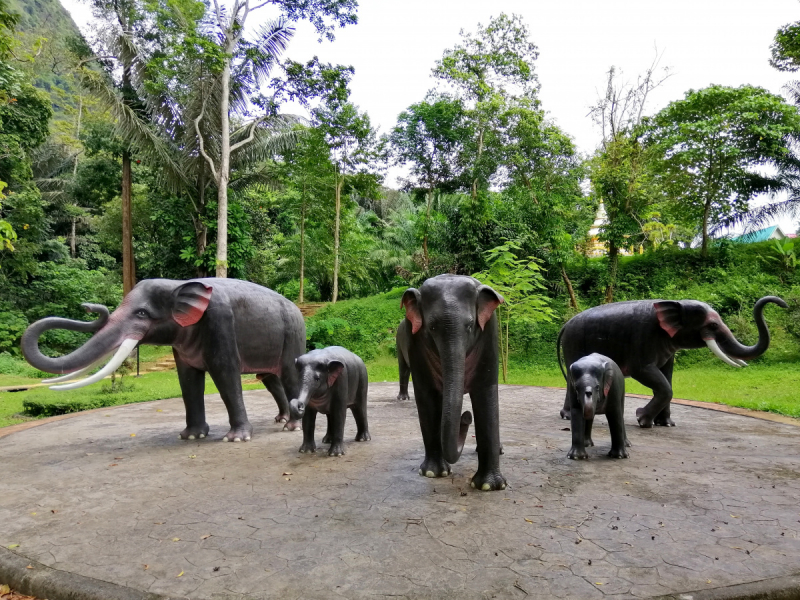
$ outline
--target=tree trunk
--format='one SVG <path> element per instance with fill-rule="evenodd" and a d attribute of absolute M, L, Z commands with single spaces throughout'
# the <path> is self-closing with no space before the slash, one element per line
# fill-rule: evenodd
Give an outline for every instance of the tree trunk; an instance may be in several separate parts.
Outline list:
<path fill-rule="evenodd" d="M 710 213 L 711 205 L 711 199 L 708 199 L 705 204 L 703 217 L 702 238 L 702 251 L 701 253 L 704 258 L 707 258 L 708 254 L 708 225 Z"/>
<path fill-rule="evenodd" d="M 230 163 L 230 135 L 229 102 L 231 69 L 230 58 L 226 58 L 224 65 L 221 82 L 220 114 L 221 122 L 220 159 L 217 185 L 218 189 L 218 213 L 216 269 L 216 277 L 227 278 L 228 268 L 228 186 Z"/>
<path fill-rule="evenodd" d="M 303 191 L 301 199 L 300 239 L 300 271 L 299 273 L 300 281 L 298 303 L 304 303 L 304 269 L 305 247 L 305 223 L 306 201 L 306 186 L 303 184 Z"/>
<path fill-rule="evenodd" d="M 122 152 L 122 221 L 123 295 L 127 295 L 135 285 L 135 270 L 132 240 L 132 224 L 131 205 L 132 183 L 132 174 L 131 155 L 129 149 Z"/>
<path fill-rule="evenodd" d="M 70 246 L 71 257 L 74 258 L 76 257 L 76 227 L 77 217 L 73 216 L 71 220 Z"/>
<path fill-rule="evenodd" d="M 337 168 L 337 176 L 335 190 L 335 218 L 334 241 L 334 265 L 333 284 L 332 303 L 336 303 L 338 296 L 339 257 L 340 241 L 340 225 L 341 203 L 341 190 L 345 179 L 339 173 Z"/>
<path fill-rule="evenodd" d="M 433 187 L 431 186 L 428 191 L 428 195 L 426 211 L 426 216 L 423 240 L 423 258 L 424 272 L 427 274 L 429 267 L 428 238 L 429 222 L 432 208 L 433 196 Z"/>
<path fill-rule="evenodd" d="M 613 303 L 613 295 L 617 272 L 618 262 L 618 248 L 614 242 L 609 242 L 609 282 L 606 291 L 605 303 Z"/>
<path fill-rule="evenodd" d="M 570 300 L 570 306 L 574 309 L 578 309 L 577 301 L 571 281 L 568 276 L 565 269 L 563 263 L 561 266 L 561 274 L 567 288 L 569 294 Z"/>
<path fill-rule="evenodd" d="M 208 272 L 205 263 L 202 259 L 207 247 L 208 239 L 208 227 L 203 221 L 204 210 L 206 201 L 205 197 L 206 185 L 206 166 L 204 162 L 201 162 L 198 180 L 198 202 L 195 208 L 196 215 L 192 217 L 195 228 L 196 240 L 196 250 L 197 258 L 201 261 L 199 266 L 196 267 L 196 274 L 198 278 L 203 278 L 208 276 Z"/>

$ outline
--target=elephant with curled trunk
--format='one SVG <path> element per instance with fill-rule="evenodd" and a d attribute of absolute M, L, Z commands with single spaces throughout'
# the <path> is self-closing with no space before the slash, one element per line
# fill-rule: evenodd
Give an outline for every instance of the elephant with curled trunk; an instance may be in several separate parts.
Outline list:
<path fill-rule="evenodd" d="M 44 382 L 57 383 L 78 379 L 113 353 L 107 365 L 92 376 L 76 382 L 52 386 L 51 389 L 75 389 L 98 381 L 116 370 L 138 344 L 172 345 L 186 413 L 186 427 L 180 434 L 181 439 L 205 438 L 208 434 L 204 402 L 205 372 L 210 374 L 227 408 L 231 428 L 222 441 L 249 441 L 252 433 L 242 398 L 241 373 L 257 374 L 276 400 L 280 410 L 275 422 L 287 421 L 287 429 L 299 428 L 299 423 L 290 419 L 287 392 L 294 398 L 299 391 L 299 379 L 293 361 L 305 351 L 305 324 L 299 309 L 290 301 L 273 291 L 253 283 L 232 279 L 207 278 L 187 281 L 159 279 L 145 280 L 136 285 L 112 314 L 103 305 L 85 304 L 86 311 L 101 315 L 95 321 L 85 322 L 53 317 L 42 319 L 29 326 L 22 338 L 22 352 L 29 363 L 42 371 L 65 375 Z M 53 328 L 95 333 L 84 345 L 67 355 L 55 358 L 45 356 L 39 351 L 38 340 L 42 333 Z"/>
<path fill-rule="evenodd" d="M 718 313 L 705 303 L 693 300 L 672 301 L 668 300 L 648 300 L 621 302 L 594 307 L 576 315 L 564 325 L 558 336 L 557 349 L 559 364 L 564 374 L 563 362 L 569 365 L 581 358 L 593 353 L 605 355 L 618 364 L 623 374 L 652 389 L 654 395 L 650 402 L 636 411 L 638 423 L 641 427 L 674 426 L 670 413 L 670 403 L 673 396 L 672 379 L 675 353 L 679 350 L 707 347 L 724 362 L 735 367 L 747 366 L 745 361 L 759 357 L 769 348 L 770 336 L 763 314 L 764 307 L 771 302 L 787 309 L 787 303 L 779 297 L 769 296 L 757 300 L 754 309 L 754 317 L 760 336 L 754 346 L 746 346 L 737 341 Z M 570 419 L 569 395 L 560 416 Z"/>
<path fill-rule="evenodd" d="M 498 379 L 498 324 L 494 311 L 504 300 L 496 291 L 471 277 L 442 275 L 427 280 L 419 289 L 410 288 L 403 295 L 401 304 L 406 310 L 406 319 L 398 326 L 397 347 L 411 374 L 426 455 L 418 473 L 428 477 L 446 477 L 451 473 L 450 464 L 459 460 L 472 418 L 470 411 L 461 413 L 464 394 L 470 394 L 475 417 L 478 469 L 471 481 L 472 486 L 484 491 L 505 489 L 506 481 L 499 469 L 500 444 L 499 435 Z"/>

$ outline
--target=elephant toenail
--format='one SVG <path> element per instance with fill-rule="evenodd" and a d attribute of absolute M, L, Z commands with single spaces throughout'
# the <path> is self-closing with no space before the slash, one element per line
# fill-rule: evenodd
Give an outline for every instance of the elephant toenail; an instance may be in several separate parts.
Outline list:
<path fill-rule="evenodd" d="M 232 440 L 235 442 L 241 442 L 241 439 L 238 437 L 236 437 Z"/>
<path fill-rule="evenodd" d="M 182 439 L 180 440 L 184 439 L 182 435 L 183 434 L 179 434 L 178 439 Z"/>
<path fill-rule="evenodd" d="M 449 472 L 447 471 L 442 471 L 441 476 L 442 477 L 447 477 L 449 474 Z"/>
<path fill-rule="evenodd" d="M 481 488 L 482 491 L 488 491 L 492 488 L 491 487 L 488 483 L 484 483 Z"/>
<path fill-rule="evenodd" d="M 501 491 L 502 490 L 506 489 L 506 483 L 502 483 L 500 487 Z"/>
<path fill-rule="evenodd" d="M 229 441 L 227 437 L 223 437 L 222 440 L 223 442 L 227 442 Z"/>
<path fill-rule="evenodd" d="M 419 475 L 423 475 L 423 470 L 420 468 L 418 472 Z"/>
<path fill-rule="evenodd" d="M 251 439 L 251 437 L 247 436 L 249 437 L 245 437 L 244 440 L 245 441 L 250 441 Z"/>
<path fill-rule="evenodd" d="M 425 472 L 425 476 L 430 478 L 434 478 L 435 477 L 435 473 L 434 472 L 429 470 Z"/>
<path fill-rule="evenodd" d="M 472 480 L 470 484 L 472 488 L 475 488 L 476 487 L 474 481 L 473 482 Z"/>
<path fill-rule="evenodd" d="M 207 436 L 206 435 L 201 433 L 200 435 L 199 433 L 199 439 L 203 439 Z"/>
<path fill-rule="evenodd" d="M 195 436 L 193 435 L 189 435 L 188 438 L 188 440 L 194 440 L 195 438 Z"/>

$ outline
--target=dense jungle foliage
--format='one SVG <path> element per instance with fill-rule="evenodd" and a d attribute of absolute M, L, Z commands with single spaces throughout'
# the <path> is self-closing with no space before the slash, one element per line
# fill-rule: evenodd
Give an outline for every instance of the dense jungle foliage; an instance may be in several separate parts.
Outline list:
<path fill-rule="evenodd" d="M 766 318 L 775 325 L 775 349 L 764 360 L 796 355 L 800 294 L 793 243 L 750 245 L 718 239 L 726 226 L 748 222 L 753 228 L 798 207 L 798 104 L 750 85 L 692 90 L 654 115 L 647 112 L 647 97 L 661 82 L 655 66 L 630 85 L 611 67 L 606 94 L 596 100 L 591 113 L 604 137 L 591 156 L 580 155 L 570 136 L 549 119 L 539 96 L 536 62 L 539 52 L 520 16 L 502 14 L 467 32 L 431 66 L 433 89 L 401 113 L 391 131 L 377 132 L 366 111 L 349 101 L 353 67 L 327 63 L 317 56 L 303 64 L 290 59 L 295 24 L 308 21 L 320 35 L 322 55 L 340 27 L 357 26 L 356 0 L 273 0 L 251 7 L 249 0 L 235 0 L 224 11 L 197 0 L 91 2 L 100 26 L 91 39 L 83 39 L 58 3 L 48 0 L 0 0 L 0 357 L 11 370 L 26 325 L 49 314 L 84 319 L 83 302 L 117 306 L 134 279 L 234 276 L 266 285 L 299 302 L 333 302 L 308 321 L 309 346 L 343 344 L 368 359 L 392 354 L 401 291 L 439 273 L 473 274 L 502 288 L 509 302 L 501 309 L 512 362 L 550 365 L 557 328 L 577 310 L 608 301 L 651 297 L 694 298 L 712 303 L 745 341 L 755 332 L 749 312 L 756 298 L 770 293 L 785 297 L 793 307 L 788 313 L 770 309 Z M 793 72 L 800 27 L 780 29 L 771 53 L 774 67 Z M 62 353 L 81 341 L 81 334 L 51 330 L 42 340 L 45 352 Z M 752 210 L 749 202 L 760 193 L 786 192 L 785 200 Z M 398 190 L 385 186 L 386 169 L 400 166 L 407 176 Z M 251 8 L 272 11 L 261 28 L 244 28 Z M 289 104 L 303 106 L 303 117 L 287 113 Z M 601 203 L 607 219 L 592 230 Z"/>

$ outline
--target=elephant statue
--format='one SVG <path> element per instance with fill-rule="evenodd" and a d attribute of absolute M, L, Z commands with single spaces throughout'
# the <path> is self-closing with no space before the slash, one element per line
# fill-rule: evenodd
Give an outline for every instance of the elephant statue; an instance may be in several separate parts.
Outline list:
<path fill-rule="evenodd" d="M 613 458 L 628 458 L 626 447 L 631 446 L 625 432 L 624 415 L 625 380 L 617 364 L 607 357 L 594 353 L 575 361 L 570 365 L 567 395 L 570 399 L 572 440 L 572 446 L 566 457 L 573 459 L 589 459 L 585 446 L 594 446 L 591 435 L 594 418 L 597 414 L 606 414 L 611 436 L 612 447 L 608 455 Z"/>
<path fill-rule="evenodd" d="M 253 373 L 258 375 L 277 402 L 280 411 L 275 422 L 287 421 L 287 429 L 299 428 L 299 423 L 290 419 L 287 392 L 293 397 L 299 392 L 299 380 L 293 361 L 305 351 L 305 324 L 299 309 L 290 301 L 273 291 L 253 283 L 232 279 L 205 278 L 186 281 L 152 279 L 139 282 L 110 316 L 106 306 L 85 303 L 86 310 L 101 315 L 95 321 L 87 322 L 51 317 L 37 321 L 28 327 L 22 338 L 22 352 L 27 361 L 36 368 L 46 372 L 66 375 L 44 382 L 56 383 L 78 379 L 113 353 L 111 360 L 97 373 L 77 382 L 51 386 L 53 390 L 75 389 L 99 381 L 114 371 L 138 344 L 172 345 L 179 381 L 186 410 L 186 427 L 179 436 L 186 440 L 206 437 L 209 433 L 204 404 L 205 372 L 209 372 L 229 413 L 230 429 L 222 441 L 249 441 L 252 434 L 242 396 L 241 373 Z M 68 355 L 56 358 L 44 356 L 39 350 L 38 340 L 42 333 L 53 328 L 95 333 L 86 343 Z"/>
<path fill-rule="evenodd" d="M 499 468 L 500 444 L 499 433 L 498 380 L 498 324 L 494 311 L 504 300 L 496 291 L 471 277 L 451 275 L 441 275 L 425 281 L 419 289 L 409 288 L 403 295 L 400 305 L 406 308 L 406 317 L 398 327 L 397 342 L 402 358 L 410 369 L 426 455 L 418 473 L 428 477 L 446 477 L 451 473 L 450 464 L 459 460 L 473 415 L 468 411 L 461 414 L 464 393 L 470 394 L 475 420 L 478 457 L 478 469 L 471 481 L 471 486 L 484 491 L 505 489 L 507 483 Z"/>
<path fill-rule="evenodd" d="M 559 332 L 556 349 L 562 373 L 567 380 L 563 364 L 571 364 L 582 357 L 595 353 L 609 357 L 618 364 L 623 374 L 652 389 L 653 397 L 647 405 L 637 409 L 636 413 L 639 426 L 645 428 L 656 426 L 674 426 L 670 413 L 670 403 L 673 396 L 672 379 L 675 353 L 679 350 L 707 347 L 721 360 L 734 367 L 747 366 L 745 361 L 760 357 L 769 347 L 770 335 L 762 313 L 768 302 L 787 308 L 786 301 L 774 296 L 766 296 L 757 301 L 754 308 L 754 318 L 760 336 L 754 346 L 745 346 L 737 341 L 718 313 L 705 303 L 693 300 L 672 301 L 668 300 L 647 300 L 620 302 L 594 307 L 580 313 L 568 321 Z M 560 414 L 565 420 L 570 417 L 569 395 Z"/>
<path fill-rule="evenodd" d="M 357 427 L 356 442 L 371 441 L 367 419 L 368 376 L 366 367 L 361 358 L 341 346 L 333 346 L 322 349 L 313 350 L 295 360 L 301 383 L 300 395 L 289 403 L 293 418 L 302 418 L 303 428 L 303 443 L 298 452 L 313 453 L 317 450 L 314 438 L 315 422 L 317 413 L 326 414 L 328 421 L 327 432 L 322 443 L 330 443 L 329 456 L 344 456 L 344 431 L 347 408 L 351 409 Z"/>

